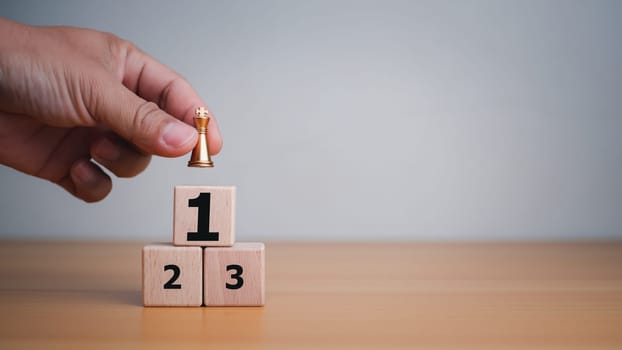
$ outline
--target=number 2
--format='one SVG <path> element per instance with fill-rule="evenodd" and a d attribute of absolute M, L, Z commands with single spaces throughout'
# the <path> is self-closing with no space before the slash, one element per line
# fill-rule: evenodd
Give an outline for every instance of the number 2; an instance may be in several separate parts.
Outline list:
<path fill-rule="evenodd" d="M 164 266 L 164 271 L 172 270 L 173 274 L 169 281 L 164 284 L 163 287 L 165 289 L 181 289 L 183 285 L 179 284 L 175 284 L 175 281 L 179 278 L 180 274 L 180 270 L 179 266 L 170 264 L 172 265 L 168 265 Z"/>
<path fill-rule="evenodd" d="M 234 270 L 235 270 L 235 273 L 231 274 L 231 279 L 235 279 L 237 283 L 233 284 L 226 283 L 226 288 L 229 289 L 238 289 L 242 287 L 244 283 L 244 281 L 242 277 L 241 276 L 243 272 L 243 270 L 242 266 L 235 264 L 231 264 L 233 265 L 227 265 L 226 267 L 227 271 Z"/>

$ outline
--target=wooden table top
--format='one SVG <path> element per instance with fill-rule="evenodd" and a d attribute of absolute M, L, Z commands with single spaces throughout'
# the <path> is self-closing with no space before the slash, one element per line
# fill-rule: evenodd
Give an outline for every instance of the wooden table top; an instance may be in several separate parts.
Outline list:
<path fill-rule="evenodd" d="M 622 349 L 622 242 L 576 243 L 440 243 L 365 244 L 267 243 L 266 307 L 206 308 L 144 308 L 141 304 L 141 242 L 20 242 L 0 241 L 0 348 L 148 348 L 152 349 L 213 348 L 298 349 L 302 348 L 379 349 Z"/>

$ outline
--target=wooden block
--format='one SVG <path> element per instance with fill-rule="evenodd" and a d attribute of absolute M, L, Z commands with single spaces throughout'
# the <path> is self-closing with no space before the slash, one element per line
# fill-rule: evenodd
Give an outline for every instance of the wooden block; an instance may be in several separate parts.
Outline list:
<path fill-rule="evenodd" d="M 236 243 L 230 248 L 204 248 L 204 305 L 209 306 L 260 306 L 265 304 L 265 249 L 263 243 Z"/>
<path fill-rule="evenodd" d="M 232 246 L 235 241 L 235 187 L 197 186 L 176 186 L 174 192 L 174 224 L 173 241 L 174 245 L 193 246 Z"/>
<path fill-rule="evenodd" d="M 176 247 L 169 243 L 156 243 L 145 246 L 142 252 L 143 284 L 143 306 L 202 306 L 202 249 L 198 247 Z"/>

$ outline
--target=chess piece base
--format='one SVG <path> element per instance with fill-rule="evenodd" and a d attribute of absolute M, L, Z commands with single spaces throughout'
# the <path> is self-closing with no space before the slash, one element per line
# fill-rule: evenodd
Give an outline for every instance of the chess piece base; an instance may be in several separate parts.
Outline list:
<path fill-rule="evenodd" d="M 197 161 L 189 161 L 188 164 L 189 167 L 203 167 L 201 168 L 208 167 L 214 167 L 214 163 L 211 161 L 199 160 L 195 160 Z"/>

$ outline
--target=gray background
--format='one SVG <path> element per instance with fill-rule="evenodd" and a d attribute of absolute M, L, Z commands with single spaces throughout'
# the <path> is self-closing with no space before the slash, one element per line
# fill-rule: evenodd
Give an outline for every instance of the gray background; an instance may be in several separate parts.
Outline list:
<path fill-rule="evenodd" d="M 0 166 L 0 236 L 5 237 L 52 237 L 171 240 L 173 186 L 183 184 L 238 185 L 238 240 L 529 239 L 622 238 L 622 1 L 240 1 L 2 1 L 0 16 L 32 24 L 83 26 L 108 31 L 128 39 L 186 77 L 204 97 L 219 120 L 225 143 L 214 170 L 190 169 L 185 166 L 187 158 L 155 159 L 148 170 L 134 179 L 116 181 L 110 197 L 99 204 L 84 204 L 53 185 Z"/>

